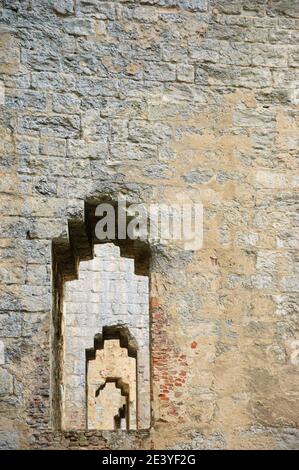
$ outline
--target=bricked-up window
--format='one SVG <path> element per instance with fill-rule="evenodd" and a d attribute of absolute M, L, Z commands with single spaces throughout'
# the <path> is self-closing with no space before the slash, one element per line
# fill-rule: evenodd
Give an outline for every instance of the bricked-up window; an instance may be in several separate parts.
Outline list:
<path fill-rule="evenodd" d="M 63 361 L 61 375 L 61 423 L 63 429 L 144 429 L 150 426 L 150 378 L 149 355 L 149 325 L 148 276 L 136 275 L 134 271 L 134 260 L 121 257 L 118 246 L 110 244 L 94 246 L 94 258 L 87 261 L 81 261 L 79 265 L 78 278 L 64 283 L 64 290 L 62 312 L 62 339 Z"/>
<path fill-rule="evenodd" d="M 88 429 L 101 429 L 105 430 L 122 429 L 137 429 L 136 411 L 137 403 L 137 390 L 136 357 L 130 357 L 127 347 L 122 348 L 120 339 L 112 340 L 104 341 L 103 349 L 96 350 L 87 363 L 87 425 Z M 134 351 L 134 355 L 137 356 L 137 351 Z M 115 335 L 118 332 L 116 326 Z M 89 352 L 87 359 L 91 356 Z"/>
<path fill-rule="evenodd" d="M 89 393 L 88 414 L 88 429 L 97 429 L 110 430 L 123 429 L 127 430 L 132 429 L 136 429 L 136 423 L 131 423 L 129 419 L 129 412 L 130 406 L 128 396 L 122 393 L 121 387 L 117 388 L 117 381 L 107 379 L 104 385 L 98 391 L 95 395 Z"/>

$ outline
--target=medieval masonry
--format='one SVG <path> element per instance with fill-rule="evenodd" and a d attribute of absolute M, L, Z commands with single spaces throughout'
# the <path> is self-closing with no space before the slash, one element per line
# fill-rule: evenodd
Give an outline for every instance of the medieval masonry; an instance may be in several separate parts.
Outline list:
<path fill-rule="evenodd" d="M 0 0 L 0 445 L 4 449 L 299 449 L 299 259 L 298 174 L 299 38 L 299 0 Z M 202 244 L 192 245 L 181 238 L 141 236 L 141 221 L 132 228 L 134 206 L 164 208 L 158 224 L 166 224 L 168 207 L 201 207 Z M 97 235 L 111 209 L 115 216 L 105 239 Z M 125 222 L 120 212 L 120 201 L 124 204 Z M 99 216 L 99 206 L 109 208 Z"/>

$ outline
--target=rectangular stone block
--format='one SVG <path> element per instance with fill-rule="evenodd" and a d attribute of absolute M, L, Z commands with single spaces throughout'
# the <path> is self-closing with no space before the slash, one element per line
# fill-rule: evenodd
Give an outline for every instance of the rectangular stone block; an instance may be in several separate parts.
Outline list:
<path fill-rule="evenodd" d="M 275 171 L 258 170 L 256 176 L 257 183 L 261 186 L 265 188 L 272 189 L 281 189 L 291 187 L 296 187 L 298 184 L 296 178 L 290 173 L 279 173 Z"/>
<path fill-rule="evenodd" d="M 5 347 L 4 342 L 0 340 L 0 365 L 6 364 L 5 363 Z"/>
<path fill-rule="evenodd" d="M 80 99 L 74 95 L 66 93 L 67 94 L 55 94 L 53 97 L 53 111 L 60 113 L 66 114 L 79 113 L 80 111 Z"/>
<path fill-rule="evenodd" d="M 21 62 L 25 65 L 32 70 L 41 71 L 58 71 L 60 66 L 60 57 L 58 51 L 53 50 L 49 45 L 48 47 L 41 44 L 39 48 L 37 44 L 36 48 L 32 50 L 24 49 L 22 51 L 21 58 Z"/>
<path fill-rule="evenodd" d="M 194 71 L 194 66 L 192 65 L 185 64 L 181 64 L 177 66 L 177 80 L 182 82 L 193 83 L 195 74 Z"/>
<path fill-rule="evenodd" d="M 176 79 L 176 65 L 167 63 L 163 64 L 154 62 L 152 63 L 146 63 L 145 65 L 144 72 L 144 76 L 146 80 L 151 80 L 164 82 L 171 81 L 175 81 Z"/>
<path fill-rule="evenodd" d="M 281 282 L 281 286 L 284 292 L 299 292 L 299 277 L 298 275 L 296 276 L 287 276 L 282 278 Z"/>
<path fill-rule="evenodd" d="M 22 320 L 22 315 L 19 313 L 2 313 L 0 316 L 0 336 L 5 337 L 15 338 L 20 336 L 21 334 Z"/>
<path fill-rule="evenodd" d="M 20 448 L 19 437 L 18 432 L 16 431 L 5 431 L 1 430 L 0 433 L 0 450 L 16 450 Z"/>
<path fill-rule="evenodd" d="M 51 309 L 52 301 L 52 294 L 50 288 L 51 287 L 23 285 L 22 290 L 22 309 L 28 312 L 35 312 L 48 311 Z"/>
<path fill-rule="evenodd" d="M 39 134 L 44 135 L 60 137 L 62 138 L 71 137 L 73 138 L 78 137 L 79 133 L 80 125 L 80 121 L 78 117 L 74 116 L 51 116 L 41 115 L 37 116 L 29 115 L 23 115 L 25 116 L 20 116 L 17 129 L 20 134 L 39 135 Z"/>
<path fill-rule="evenodd" d="M 13 376 L 5 369 L 0 368 L 0 395 L 11 395 L 13 392 Z"/>
<path fill-rule="evenodd" d="M 22 109 L 29 108 L 39 110 L 45 110 L 47 107 L 47 96 L 44 92 L 26 91 L 15 91 L 7 90 L 5 104 L 9 107 L 15 109 Z"/>
<path fill-rule="evenodd" d="M 84 140 L 76 139 L 68 139 L 67 146 L 67 156 L 72 158 L 85 159 L 83 158 L 98 160 L 104 160 L 108 158 L 109 153 L 108 149 L 108 145 L 106 142 L 98 141 L 92 142 L 88 142 Z"/>
<path fill-rule="evenodd" d="M 64 30 L 69 34 L 71 34 L 77 36 L 85 36 L 94 35 L 95 33 L 94 22 L 90 19 L 86 18 L 82 18 L 78 17 L 80 18 L 67 18 L 67 19 L 64 23 Z"/>
<path fill-rule="evenodd" d="M 58 13 L 63 15 L 72 14 L 74 11 L 74 0 L 54 0 L 53 5 L 53 7 L 54 11 Z"/>
<path fill-rule="evenodd" d="M 96 18 L 106 20 L 106 19 L 113 20 L 115 19 L 115 6 L 112 2 L 108 2 L 104 1 L 98 2 L 98 0 L 79 0 L 78 4 L 78 8 L 81 13 L 85 15 L 90 15 Z"/>
<path fill-rule="evenodd" d="M 63 74 L 54 72 L 46 71 L 39 72 L 32 72 L 32 87 L 37 89 L 44 90 L 53 90 L 57 92 L 66 92 L 71 85 L 75 86 L 74 85 L 75 81 L 75 77 L 70 74 Z"/>

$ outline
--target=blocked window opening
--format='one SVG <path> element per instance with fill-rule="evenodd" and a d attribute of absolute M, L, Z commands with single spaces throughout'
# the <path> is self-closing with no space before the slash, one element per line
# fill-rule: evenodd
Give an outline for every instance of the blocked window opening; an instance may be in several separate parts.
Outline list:
<path fill-rule="evenodd" d="M 98 398 L 95 402 L 95 407 L 89 407 L 89 427 L 97 429 L 110 430 L 123 429 L 128 430 L 130 429 L 129 418 L 129 410 L 128 397 L 121 394 L 121 389 L 117 388 L 117 381 L 107 381 L 96 397 Z M 95 414 L 92 414 L 94 408 Z"/>
<path fill-rule="evenodd" d="M 121 257 L 119 248 L 111 244 L 94 246 L 94 259 L 79 262 L 78 279 L 65 281 L 62 312 L 63 364 L 61 377 L 62 429 L 101 429 L 105 430 L 124 429 L 147 429 L 150 425 L 150 385 L 148 276 L 136 275 L 134 271 L 134 260 Z"/>
<path fill-rule="evenodd" d="M 88 429 L 95 429 L 111 430 L 122 429 L 128 430 L 136 428 L 136 379 L 134 376 L 131 384 L 125 384 L 121 378 L 107 378 L 101 386 L 97 387 L 98 374 L 93 375 L 93 370 L 88 378 Z"/>
<path fill-rule="evenodd" d="M 103 349 L 97 350 L 91 359 L 87 360 L 87 425 L 88 429 L 105 429 L 109 430 L 118 429 L 137 429 L 137 364 L 136 364 L 137 350 L 134 354 L 135 357 L 130 357 L 129 352 L 127 348 L 122 348 L 118 339 L 112 340 L 104 341 Z M 86 358 L 90 357 L 90 353 L 88 353 Z"/>

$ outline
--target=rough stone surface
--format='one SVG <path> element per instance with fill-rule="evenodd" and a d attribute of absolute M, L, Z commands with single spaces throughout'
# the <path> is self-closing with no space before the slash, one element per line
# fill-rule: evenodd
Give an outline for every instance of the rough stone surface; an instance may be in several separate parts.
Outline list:
<path fill-rule="evenodd" d="M 1 448 L 98 448 L 163 448 L 298 449 L 299 406 L 297 353 L 299 336 L 298 311 L 298 179 L 295 175 L 298 153 L 298 12 L 293 1 L 208 0 L 22 1 L 0 0 L 0 82 L 6 98 L 0 101 L 0 283 L 0 338 L 5 344 L 5 365 L 1 365 L 0 430 Z M 66 252 L 63 258 L 71 276 L 77 267 L 72 257 L 78 247 L 71 222 L 84 223 L 84 202 L 125 193 L 133 202 L 175 203 L 178 194 L 189 193 L 201 198 L 204 206 L 204 244 L 201 250 L 188 253 L 175 244 L 151 247 L 150 286 L 151 430 L 112 431 L 60 430 L 55 423 L 54 391 L 55 351 L 53 343 L 55 272 L 52 244 L 59 239 Z"/>

